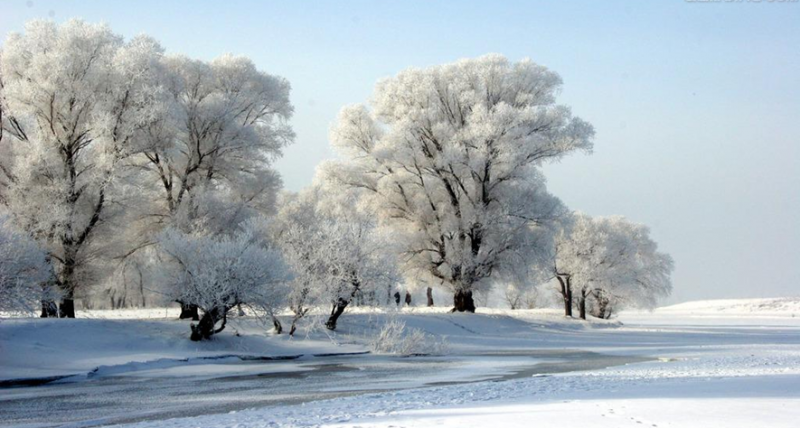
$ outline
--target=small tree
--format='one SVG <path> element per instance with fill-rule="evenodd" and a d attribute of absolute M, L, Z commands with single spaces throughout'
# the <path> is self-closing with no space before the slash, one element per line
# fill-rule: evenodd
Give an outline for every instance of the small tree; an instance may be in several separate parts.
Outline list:
<path fill-rule="evenodd" d="M 246 305 L 268 315 L 272 315 L 272 309 L 282 302 L 285 291 L 283 287 L 287 279 L 287 271 L 278 252 L 263 245 L 250 227 L 228 237 L 194 236 L 170 229 L 161 236 L 160 248 L 172 263 L 167 272 L 168 284 L 176 300 L 197 306 L 204 313 L 197 325 L 192 324 L 191 340 L 196 341 L 207 339 L 224 330 L 229 310 L 240 305 Z"/>
<path fill-rule="evenodd" d="M 613 312 L 628 308 L 654 308 L 660 298 L 668 296 L 672 291 L 671 274 L 674 269 L 674 262 L 669 255 L 658 251 L 657 243 L 649 235 L 650 231 L 646 226 L 630 222 L 622 216 L 594 219 L 611 232 L 607 234 L 605 246 L 597 263 L 600 272 L 587 288 L 594 301 L 594 315 L 603 318 L 609 318 Z"/>
<path fill-rule="evenodd" d="M 323 281 L 328 270 L 327 259 L 319 256 L 320 244 L 317 229 L 319 225 L 316 213 L 316 194 L 304 193 L 300 195 L 285 193 L 281 197 L 279 203 L 280 209 L 275 219 L 270 225 L 271 234 L 280 247 L 285 259 L 291 268 L 293 273 L 292 279 L 288 284 L 289 289 L 287 298 L 293 316 L 289 332 L 292 336 L 296 331 L 298 322 L 306 316 L 316 303 L 315 296 L 312 292 L 318 282 Z"/>
<path fill-rule="evenodd" d="M 274 233 L 295 273 L 294 279 L 291 283 L 290 305 L 295 315 L 290 333 L 294 332 L 296 323 L 315 305 L 330 305 L 331 311 L 324 325 L 331 330 L 336 329 L 338 319 L 354 299 L 361 295 L 370 295 L 379 288 L 388 287 L 397 282 L 396 264 L 386 239 L 376 227 L 375 220 L 359 209 L 356 195 L 350 192 L 334 195 L 327 193 L 321 187 L 313 187 L 296 196 L 287 195 L 275 225 Z"/>
<path fill-rule="evenodd" d="M 577 212 L 558 234 L 555 243 L 555 274 L 561 285 L 560 293 L 572 299 L 574 294 L 574 302 L 565 301 L 565 307 L 569 303 L 570 316 L 573 303 L 578 309 L 580 318 L 586 319 L 588 300 L 593 297 L 595 315 L 607 319 L 613 309 L 626 305 L 636 307 L 653 307 L 658 297 L 667 296 L 671 290 L 670 275 L 673 268 L 672 258 L 657 251 L 657 245 L 649 236 L 649 230 L 644 226 L 632 223 L 619 216 L 594 218 Z"/>

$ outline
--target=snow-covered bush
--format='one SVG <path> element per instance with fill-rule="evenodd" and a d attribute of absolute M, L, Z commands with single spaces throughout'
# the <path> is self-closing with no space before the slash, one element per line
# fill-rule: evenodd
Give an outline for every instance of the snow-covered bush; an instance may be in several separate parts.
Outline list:
<path fill-rule="evenodd" d="M 384 324 L 379 332 L 373 339 L 370 344 L 370 348 L 372 352 L 377 354 L 414 355 L 442 355 L 447 353 L 448 349 L 448 344 L 445 337 L 438 337 L 415 328 L 407 328 L 405 322 L 395 319 L 391 319 Z"/>
<path fill-rule="evenodd" d="M 45 251 L 40 248 L 29 236 L 14 229 L 7 216 L 0 216 L 0 311 L 17 312 L 33 312 L 38 302 L 43 298 L 43 286 L 51 277 L 51 268 L 47 260 Z"/>
<path fill-rule="evenodd" d="M 284 285 L 287 279 L 287 270 L 278 251 L 264 245 L 249 227 L 230 236 L 196 236 L 171 229 L 163 234 L 160 241 L 161 250 L 172 263 L 165 269 L 167 286 L 174 300 L 197 306 L 204 312 L 197 326 L 192 325 L 191 340 L 207 339 L 224 329 L 229 310 L 244 305 L 271 316 L 274 307 L 280 304 L 285 294 Z"/>

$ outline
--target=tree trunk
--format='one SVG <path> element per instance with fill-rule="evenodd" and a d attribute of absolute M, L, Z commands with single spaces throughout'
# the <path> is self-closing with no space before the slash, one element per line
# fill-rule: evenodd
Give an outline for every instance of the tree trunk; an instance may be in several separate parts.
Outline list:
<path fill-rule="evenodd" d="M 474 313 L 476 309 L 473 298 L 472 291 L 458 290 L 454 295 L 454 307 L 451 312 L 467 312 Z"/>
<path fill-rule="evenodd" d="M 59 306 L 58 316 L 61 318 L 75 318 L 74 300 L 73 299 L 75 287 L 75 271 L 76 267 L 74 251 L 65 251 L 64 260 L 64 264 L 61 272 L 61 276 L 59 285 L 63 294 L 61 302 Z"/>
<path fill-rule="evenodd" d="M 565 316 L 572 317 L 572 310 L 573 302 L 571 284 L 569 276 L 556 275 L 556 277 L 560 283 L 561 289 L 561 293 L 564 303 Z"/>
<path fill-rule="evenodd" d="M 335 330 L 337 326 L 337 321 L 344 311 L 347 306 L 349 302 L 341 298 L 340 297 L 333 306 L 330 316 L 325 325 L 327 329 L 331 330 Z"/>
<path fill-rule="evenodd" d="M 181 312 L 178 319 L 190 319 L 193 321 L 199 321 L 200 319 L 197 306 L 192 304 L 187 304 L 180 302 L 181 306 Z"/>
<path fill-rule="evenodd" d="M 434 302 L 432 294 L 432 287 L 428 287 L 426 292 L 427 300 L 427 305 L 428 307 L 432 307 L 434 306 Z"/>
<path fill-rule="evenodd" d="M 146 300 L 145 293 L 141 271 L 139 271 L 139 289 L 141 297 L 141 304 L 144 309 L 146 306 Z"/>
<path fill-rule="evenodd" d="M 227 310 L 215 307 L 208 311 L 205 311 L 202 317 L 197 325 L 191 323 L 191 334 L 190 339 L 193 341 L 198 341 L 210 339 L 211 336 L 224 330 L 227 319 Z M 215 329 L 216 323 L 221 320 L 222 324 L 219 329 Z"/>
<path fill-rule="evenodd" d="M 586 320 L 586 298 L 584 295 L 579 301 L 579 315 L 581 319 Z"/>
<path fill-rule="evenodd" d="M 273 324 L 275 333 L 280 335 L 283 331 L 282 325 L 279 319 L 278 318 L 273 316 L 272 319 Z"/>
<path fill-rule="evenodd" d="M 295 332 L 297 327 L 297 323 L 306 315 L 309 310 L 309 308 L 300 308 L 296 310 L 295 309 L 295 314 L 292 320 L 292 321 L 289 333 L 290 336 L 293 336 Z"/>
<path fill-rule="evenodd" d="M 58 308 L 56 302 L 52 300 L 41 300 L 42 308 L 40 318 L 54 317 L 52 318 L 58 317 Z"/>
<path fill-rule="evenodd" d="M 71 291 L 64 294 L 64 296 L 59 307 L 59 318 L 75 318 L 75 311 L 73 295 Z"/>

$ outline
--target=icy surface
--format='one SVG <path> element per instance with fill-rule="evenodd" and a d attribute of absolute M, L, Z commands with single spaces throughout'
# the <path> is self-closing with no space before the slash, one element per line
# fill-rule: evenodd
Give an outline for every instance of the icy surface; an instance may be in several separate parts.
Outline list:
<path fill-rule="evenodd" d="M 759 314 L 759 304 L 736 302 L 743 316 L 718 315 L 697 317 L 696 308 L 708 308 L 711 303 L 696 303 L 680 311 L 671 306 L 651 313 L 623 313 L 619 323 L 568 321 L 554 311 L 515 311 L 487 310 L 475 315 L 448 314 L 435 310 L 416 310 L 397 315 L 410 325 L 434 334 L 448 334 L 453 356 L 412 358 L 377 356 L 304 357 L 294 360 L 255 364 L 230 357 L 209 361 L 190 359 L 182 363 L 153 359 L 142 365 L 119 364 L 105 367 L 106 373 L 77 383 L 0 390 L 0 426 L 24 426 L 72 423 L 87 426 L 130 421 L 137 427 L 275 427 L 356 426 L 365 427 L 574 426 L 621 427 L 631 426 L 684 427 L 794 427 L 800 418 L 800 320 L 769 308 L 767 314 Z M 110 326 L 129 329 L 143 340 L 155 334 L 176 335 L 169 346 L 153 344 L 148 352 L 160 357 L 218 354 L 241 341 L 247 351 L 297 353 L 335 349 L 359 350 L 386 314 L 364 311 L 343 316 L 342 332 L 332 338 L 311 331 L 306 339 L 290 341 L 266 335 L 259 336 L 244 320 L 239 327 L 242 337 L 226 336 L 204 348 L 192 349 L 185 339 L 185 324 L 169 320 L 154 320 Z M 39 320 L 0 321 L 3 347 L 44 340 L 30 330 Z M 119 342 L 108 339 L 104 353 L 95 361 L 124 360 L 122 350 L 112 351 Z M 96 336 L 102 339 L 109 320 L 85 320 L 97 324 Z M 480 380 L 503 379 L 497 383 Z"/>

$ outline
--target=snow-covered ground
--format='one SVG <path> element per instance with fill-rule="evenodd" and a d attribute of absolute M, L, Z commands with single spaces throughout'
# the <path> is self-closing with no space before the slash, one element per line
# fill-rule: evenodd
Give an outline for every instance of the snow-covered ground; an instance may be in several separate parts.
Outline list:
<path fill-rule="evenodd" d="M 412 309 L 393 316 L 374 311 L 354 311 L 341 317 L 341 332 L 332 337 L 317 329 L 294 340 L 266 333 L 266 328 L 250 320 L 239 321 L 212 343 L 196 344 L 186 340 L 187 324 L 154 314 L 145 320 L 124 320 L 123 312 L 90 314 L 96 319 L 62 320 L 0 320 L 0 373 L 5 379 L 93 372 L 93 376 L 66 379 L 75 383 L 0 390 L 0 426 L 25 426 L 72 423 L 84 426 L 129 421 L 138 427 L 214 427 L 347 426 L 375 427 L 470 426 L 539 426 L 590 425 L 600 427 L 648 426 L 669 427 L 794 427 L 800 419 L 800 318 L 792 316 L 800 304 L 800 299 L 761 299 L 757 300 L 695 302 L 662 308 L 652 313 L 634 312 L 620 314 L 621 323 L 599 321 L 590 323 L 565 319 L 553 310 L 520 311 L 484 310 L 475 315 L 449 314 L 439 309 Z M 438 357 L 345 356 L 313 358 L 314 354 L 361 351 L 389 316 L 430 333 L 448 336 L 450 355 Z M 302 356 L 297 360 L 242 362 L 237 356 Z M 133 398 L 133 411 L 118 403 Z M 126 317 L 146 317 L 143 312 Z M 73 391 L 77 397 L 62 398 Z"/>
<path fill-rule="evenodd" d="M 557 310 L 515 311 L 485 309 L 478 315 L 450 314 L 447 308 L 407 308 L 397 311 L 351 308 L 341 319 L 336 334 L 321 328 L 308 329 L 308 325 L 321 326 L 321 319 L 309 319 L 292 340 L 287 334 L 274 335 L 271 326 L 250 318 L 232 318 L 223 332 L 209 342 L 192 342 L 188 340 L 190 322 L 177 320 L 178 310 L 155 309 L 81 312 L 76 319 L 57 319 L 15 318 L 0 320 L 0 381 L 56 377 L 86 374 L 96 377 L 100 375 L 162 368 L 180 363 L 203 364 L 220 357 L 271 358 L 310 357 L 316 355 L 366 352 L 369 343 L 386 322 L 393 318 L 404 321 L 408 328 L 417 328 L 440 337 L 446 337 L 451 354 L 460 355 L 519 349 L 549 347 L 535 331 L 549 332 L 562 331 L 577 334 L 587 329 L 614 327 L 619 323 L 600 320 L 585 322 L 564 319 Z"/>
<path fill-rule="evenodd" d="M 791 317 L 800 317 L 800 298 L 762 298 L 760 299 L 727 299 L 694 301 L 658 308 L 654 313 L 661 314 L 676 314 L 697 317 L 707 316 L 714 317 L 726 316 L 739 317 L 774 317 L 778 318 Z"/>

